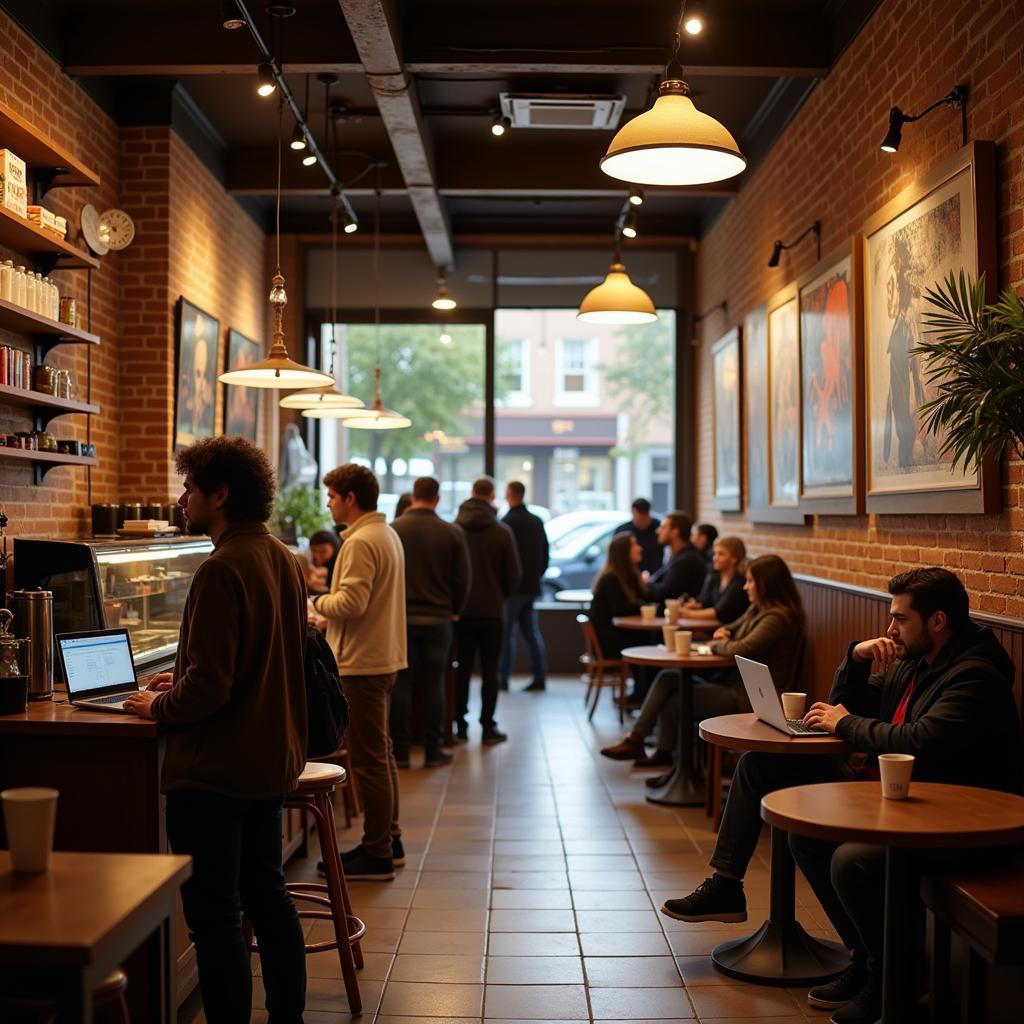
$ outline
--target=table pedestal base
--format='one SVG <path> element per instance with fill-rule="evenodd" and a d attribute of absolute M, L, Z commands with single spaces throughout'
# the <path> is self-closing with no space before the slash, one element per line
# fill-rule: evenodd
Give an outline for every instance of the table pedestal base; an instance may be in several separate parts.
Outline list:
<path fill-rule="evenodd" d="M 646 796 L 647 802 L 667 806 L 703 806 L 706 802 L 705 788 L 701 780 L 695 776 L 692 770 L 687 770 L 677 764 L 664 785 L 660 788 L 649 792 Z"/>
<path fill-rule="evenodd" d="M 714 948 L 711 957 L 716 968 L 725 974 L 748 982 L 777 985 L 803 985 L 824 982 L 837 975 L 850 964 L 849 952 L 840 944 L 817 939 L 808 934 L 797 921 L 779 922 L 766 921 L 755 933 L 745 938 L 723 942 Z"/>

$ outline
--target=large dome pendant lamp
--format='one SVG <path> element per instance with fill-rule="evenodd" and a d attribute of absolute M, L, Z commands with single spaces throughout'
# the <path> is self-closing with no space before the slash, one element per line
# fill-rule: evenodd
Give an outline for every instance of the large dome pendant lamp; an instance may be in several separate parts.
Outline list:
<path fill-rule="evenodd" d="M 600 164 L 601 169 L 610 176 L 627 182 L 645 185 L 680 186 L 710 183 L 733 177 L 745 169 L 746 161 L 729 131 L 714 118 L 698 110 L 688 96 L 689 88 L 683 78 L 683 69 L 678 57 L 680 42 L 680 25 L 684 22 L 686 2 L 682 0 L 671 56 L 656 100 L 651 109 L 631 120 L 617 132 Z"/>
<path fill-rule="evenodd" d="M 645 291 L 632 282 L 621 259 L 621 232 L 617 224 L 615 235 L 613 261 L 603 282 L 588 292 L 582 301 L 577 316 L 578 320 L 591 323 L 626 326 L 653 322 L 658 319 L 654 304 Z"/>

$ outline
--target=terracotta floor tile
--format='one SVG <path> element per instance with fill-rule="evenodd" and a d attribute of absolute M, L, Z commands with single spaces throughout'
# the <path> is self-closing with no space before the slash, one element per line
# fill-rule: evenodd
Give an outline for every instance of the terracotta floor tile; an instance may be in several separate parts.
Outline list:
<path fill-rule="evenodd" d="M 421 1017 L 386 1015 L 377 1014 L 373 1024 L 475 1024 L 479 1018 L 475 1017 Z"/>
<path fill-rule="evenodd" d="M 488 944 L 489 956 L 580 956 L 580 946 L 578 937 L 574 932 L 558 933 L 537 933 L 508 932 L 490 934 Z"/>
<path fill-rule="evenodd" d="M 683 985 L 674 957 L 669 956 L 643 957 L 588 957 L 585 961 L 587 984 L 591 987 L 676 987 Z"/>
<path fill-rule="evenodd" d="M 620 854 L 616 855 L 602 854 L 567 854 L 566 861 L 570 873 L 578 871 L 584 872 L 591 871 L 611 872 L 618 871 L 637 871 L 637 864 L 631 854 Z"/>
<path fill-rule="evenodd" d="M 705 985 L 687 988 L 699 1018 L 736 1017 L 765 1017 L 788 1016 L 801 1013 L 801 1009 L 792 996 L 784 990 L 765 986 L 738 983 L 731 985 Z"/>
<path fill-rule="evenodd" d="M 687 1019 L 695 1016 L 686 991 L 681 985 L 677 988 L 592 988 L 589 993 L 592 1013 L 595 1020 L 642 1018 L 647 1019 Z"/>
<path fill-rule="evenodd" d="M 499 932 L 567 932 L 577 930 L 573 910 L 545 909 L 498 909 L 491 912 L 489 929 L 492 933 Z"/>
<path fill-rule="evenodd" d="M 506 890 L 494 889 L 491 893 L 491 909 L 534 909 L 571 910 L 575 901 L 568 889 L 521 890 L 520 889 Z"/>
<path fill-rule="evenodd" d="M 495 985 L 487 984 L 484 1005 L 485 1018 L 564 1020 L 582 1020 L 588 1017 L 587 999 L 583 985 L 548 985 L 533 987 L 521 987 L 517 985 Z"/>
<path fill-rule="evenodd" d="M 410 982 L 389 982 L 385 988 L 380 1006 L 380 1013 L 388 1014 L 435 1017 L 439 1016 L 468 1017 L 478 1016 L 481 1010 L 484 988 L 483 984 L 449 984 Z"/>
<path fill-rule="evenodd" d="M 588 933 L 580 935 L 580 944 L 585 956 L 639 957 L 646 956 L 665 956 L 669 950 L 669 945 L 663 933 L 643 932 L 641 933 Z"/>
<path fill-rule="evenodd" d="M 576 957 L 562 956 L 525 956 L 521 957 L 503 956 L 492 956 L 488 958 L 486 979 L 488 985 L 551 985 L 584 984 L 582 961 Z"/>
<path fill-rule="evenodd" d="M 646 892 L 637 890 L 604 892 L 597 890 L 573 890 L 572 895 L 572 903 L 577 911 L 586 910 L 612 910 L 616 911 L 637 910 L 651 910 L 651 899 Z"/>
<path fill-rule="evenodd" d="M 339 979 L 343 977 L 339 958 L 335 949 L 312 955 L 306 955 L 307 978 Z M 365 979 L 369 981 L 384 981 L 388 976 L 394 957 L 392 953 L 378 953 L 370 952 L 363 948 L 364 967 L 357 974 L 361 983 Z"/>
<path fill-rule="evenodd" d="M 582 933 L 590 932 L 662 932 L 659 914 L 652 910 L 577 910 L 576 914 L 578 930 Z"/>
<path fill-rule="evenodd" d="M 482 932 L 422 932 L 405 932 L 397 949 L 400 954 L 439 954 L 468 955 L 483 954 L 486 946 L 486 934 Z"/>
<path fill-rule="evenodd" d="M 574 871 L 569 873 L 569 881 L 572 889 L 581 891 L 590 890 L 608 891 L 617 890 L 640 890 L 645 887 L 639 871 Z"/>
<path fill-rule="evenodd" d="M 474 871 L 489 871 L 491 866 L 489 853 L 470 854 L 444 853 L 431 851 L 423 859 L 423 870 L 451 872 Z"/>
<path fill-rule="evenodd" d="M 411 909 L 486 909 L 491 894 L 485 889 L 479 890 L 421 888 L 415 890 L 412 896 Z"/>
<path fill-rule="evenodd" d="M 446 872 L 425 870 L 419 875 L 418 888 L 486 890 L 490 884 L 490 874 L 485 871 Z"/>
<path fill-rule="evenodd" d="M 624 839 L 602 840 L 567 840 L 563 843 L 566 855 L 621 855 L 630 853 L 630 844 Z"/>
<path fill-rule="evenodd" d="M 493 864 L 494 873 L 514 872 L 533 872 L 564 871 L 566 866 L 563 854 L 541 855 L 500 854 L 495 853 Z"/>
<path fill-rule="evenodd" d="M 400 954 L 395 959 L 388 981 L 411 982 L 426 982 L 468 984 L 482 984 L 484 979 L 484 966 L 485 960 L 484 955 Z"/>
<path fill-rule="evenodd" d="M 526 889 L 530 890 L 547 889 L 569 889 L 568 875 L 563 871 L 527 872 L 505 872 L 494 872 L 492 883 L 492 889 Z"/>

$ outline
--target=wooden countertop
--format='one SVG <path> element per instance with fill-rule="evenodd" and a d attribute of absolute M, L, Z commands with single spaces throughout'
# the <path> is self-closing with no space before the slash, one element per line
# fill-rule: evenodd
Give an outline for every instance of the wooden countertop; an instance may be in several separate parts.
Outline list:
<path fill-rule="evenodd" d="M 87 711 L 66 704 L 63 691 L 54 691 L 54 700 L 30 702 L 26 712 L 20 714 L 0 716 L 0 735 L 28 734 L 41 735 L 81 735 L 137 738 L 157 736 L 157 722 L 130 715 Z"/>

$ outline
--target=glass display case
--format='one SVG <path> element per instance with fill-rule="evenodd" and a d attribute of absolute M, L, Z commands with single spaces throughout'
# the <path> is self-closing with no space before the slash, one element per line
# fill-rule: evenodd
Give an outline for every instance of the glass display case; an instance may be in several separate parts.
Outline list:
<path fill-rule="evenodd" d="M 52 591 L 54 631 L 58 633 L 120 626 L 128 629 L 137 668 L 140 673 L 156 670 L 174 660 L 183 606 L 193 575 L 214 547 L 207 537 L 170 537 L 161 539 L 60 541 L 56 540 L 14 539 L 14 577 L 16 589 L 38 587 Z"/>

